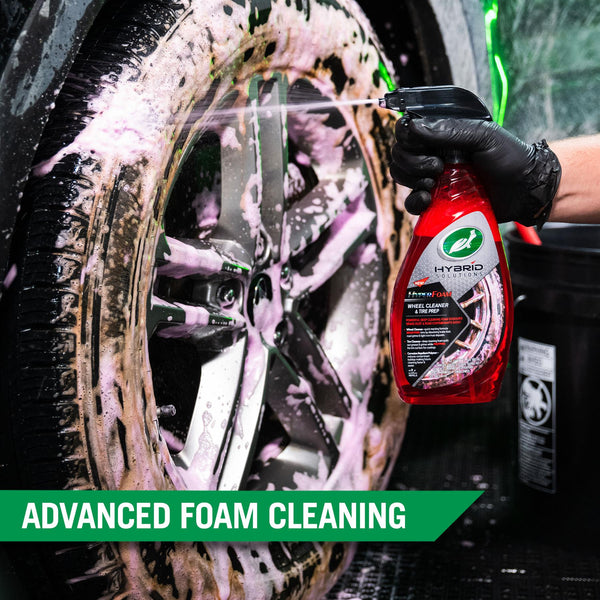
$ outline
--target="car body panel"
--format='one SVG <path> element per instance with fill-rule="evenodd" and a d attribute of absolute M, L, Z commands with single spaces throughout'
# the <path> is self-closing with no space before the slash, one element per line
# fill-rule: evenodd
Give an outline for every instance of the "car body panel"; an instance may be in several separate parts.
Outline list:
<path fill-rule="evenodd" d="M 21 195 L 30 170 L 34 155 L 56 95 L 60 90 L 76 54 L 89 29 L 105 0 L 41 0 L 36 2 L 29 12 L 22 2 L 8 2 L 3 9 L 12 19 L 4 23 L 3 70 L 0 80 L 0 181 L 0 282 L 4 281 L 10 268 L 9 261 L 10 242 L 17 217 Z M 12 36 L 12 46 L 5 41 Z"/>

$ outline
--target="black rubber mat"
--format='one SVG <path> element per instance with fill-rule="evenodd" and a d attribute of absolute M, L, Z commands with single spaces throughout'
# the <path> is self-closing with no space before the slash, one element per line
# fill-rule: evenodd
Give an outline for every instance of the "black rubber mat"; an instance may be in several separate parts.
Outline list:
<path fill-rule="evenodd" d="M 482 489 L 485 493 L 434 543 L 392 543 L 359 545 L 353 564 L 328 596 L 328 600 L 438 600 L 567 600 L 600 599 L 600 556 L 594 533 L 582 541 L 582 532 L 590 533 L 584 518 L 573 530 L 564 527 L 559 513 L 554 520 L 543 521 L 535 512 L 524 512 L 514 474 L 515 450 L 513 421 L 508 393 L 504 393 L 493 403 L 483 405 L 436 407 L 416 407 L 412 409 L 402 451 L 391 480 L 390 489 Z"/>

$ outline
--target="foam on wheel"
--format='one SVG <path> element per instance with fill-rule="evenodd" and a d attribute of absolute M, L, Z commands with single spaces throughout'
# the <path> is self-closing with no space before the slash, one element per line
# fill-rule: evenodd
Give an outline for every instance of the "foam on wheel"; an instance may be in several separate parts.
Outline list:
<path fill-rule="evenodd" d="M 81 489 L 237 489 L 241 488 L 378 489 L 385 485 L 404 431 L 406 411 L 393 389 L 387 347 L 388 295 L 411 230 L 401 213 L 386 167 L 394 117 L 371 106 L 302 109 L 299 104 L 377 98 L 385 92 L 386 61 L 362 13 L 352 1 L 253 2 L 199 1 L 110 3 L 96 24 L 56 102 L 27 190 L 19 231 L 18 278 L 11 303 L 14 349 L 9 360 L 11 428 L 21 487 Z M 51 553 L 56 575 L 76 597 L 231 598 L 321 598 L 351 558 L 352 549 L 340 544 L 198 544 L 106 544 Z"/>

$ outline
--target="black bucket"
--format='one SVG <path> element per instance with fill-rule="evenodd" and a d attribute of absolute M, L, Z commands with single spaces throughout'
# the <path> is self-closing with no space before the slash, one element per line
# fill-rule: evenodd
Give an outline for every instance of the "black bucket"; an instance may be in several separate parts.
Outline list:
<path fill-rule="evenodd" d="M 597 542 L 600 534 L 600 226 L 572 225 L 547 225 L 541 233 L 542 246 L 527 244 L 513 230 L 505 235 L 515 300 L 515 326 L 512 345 L 509 388 L 516 415 L 516 461 L 517 481 L 515 495 L 515 506 L 521 525 L 538 535 L 564 542 Z"/>

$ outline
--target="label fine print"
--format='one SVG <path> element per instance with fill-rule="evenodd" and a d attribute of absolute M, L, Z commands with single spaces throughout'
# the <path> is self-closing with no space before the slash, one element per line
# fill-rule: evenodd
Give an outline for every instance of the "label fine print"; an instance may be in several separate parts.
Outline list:
<path fill-rule="evenodd" d="M 519 409 L 518 446 L 518 465 L 519 479 L 530 487 L 548 493 L 556 493 L 556 405 L 555 395 L 556 381 L 556 346 L 519 337 L 518 342 L 518 389 Z"/>

